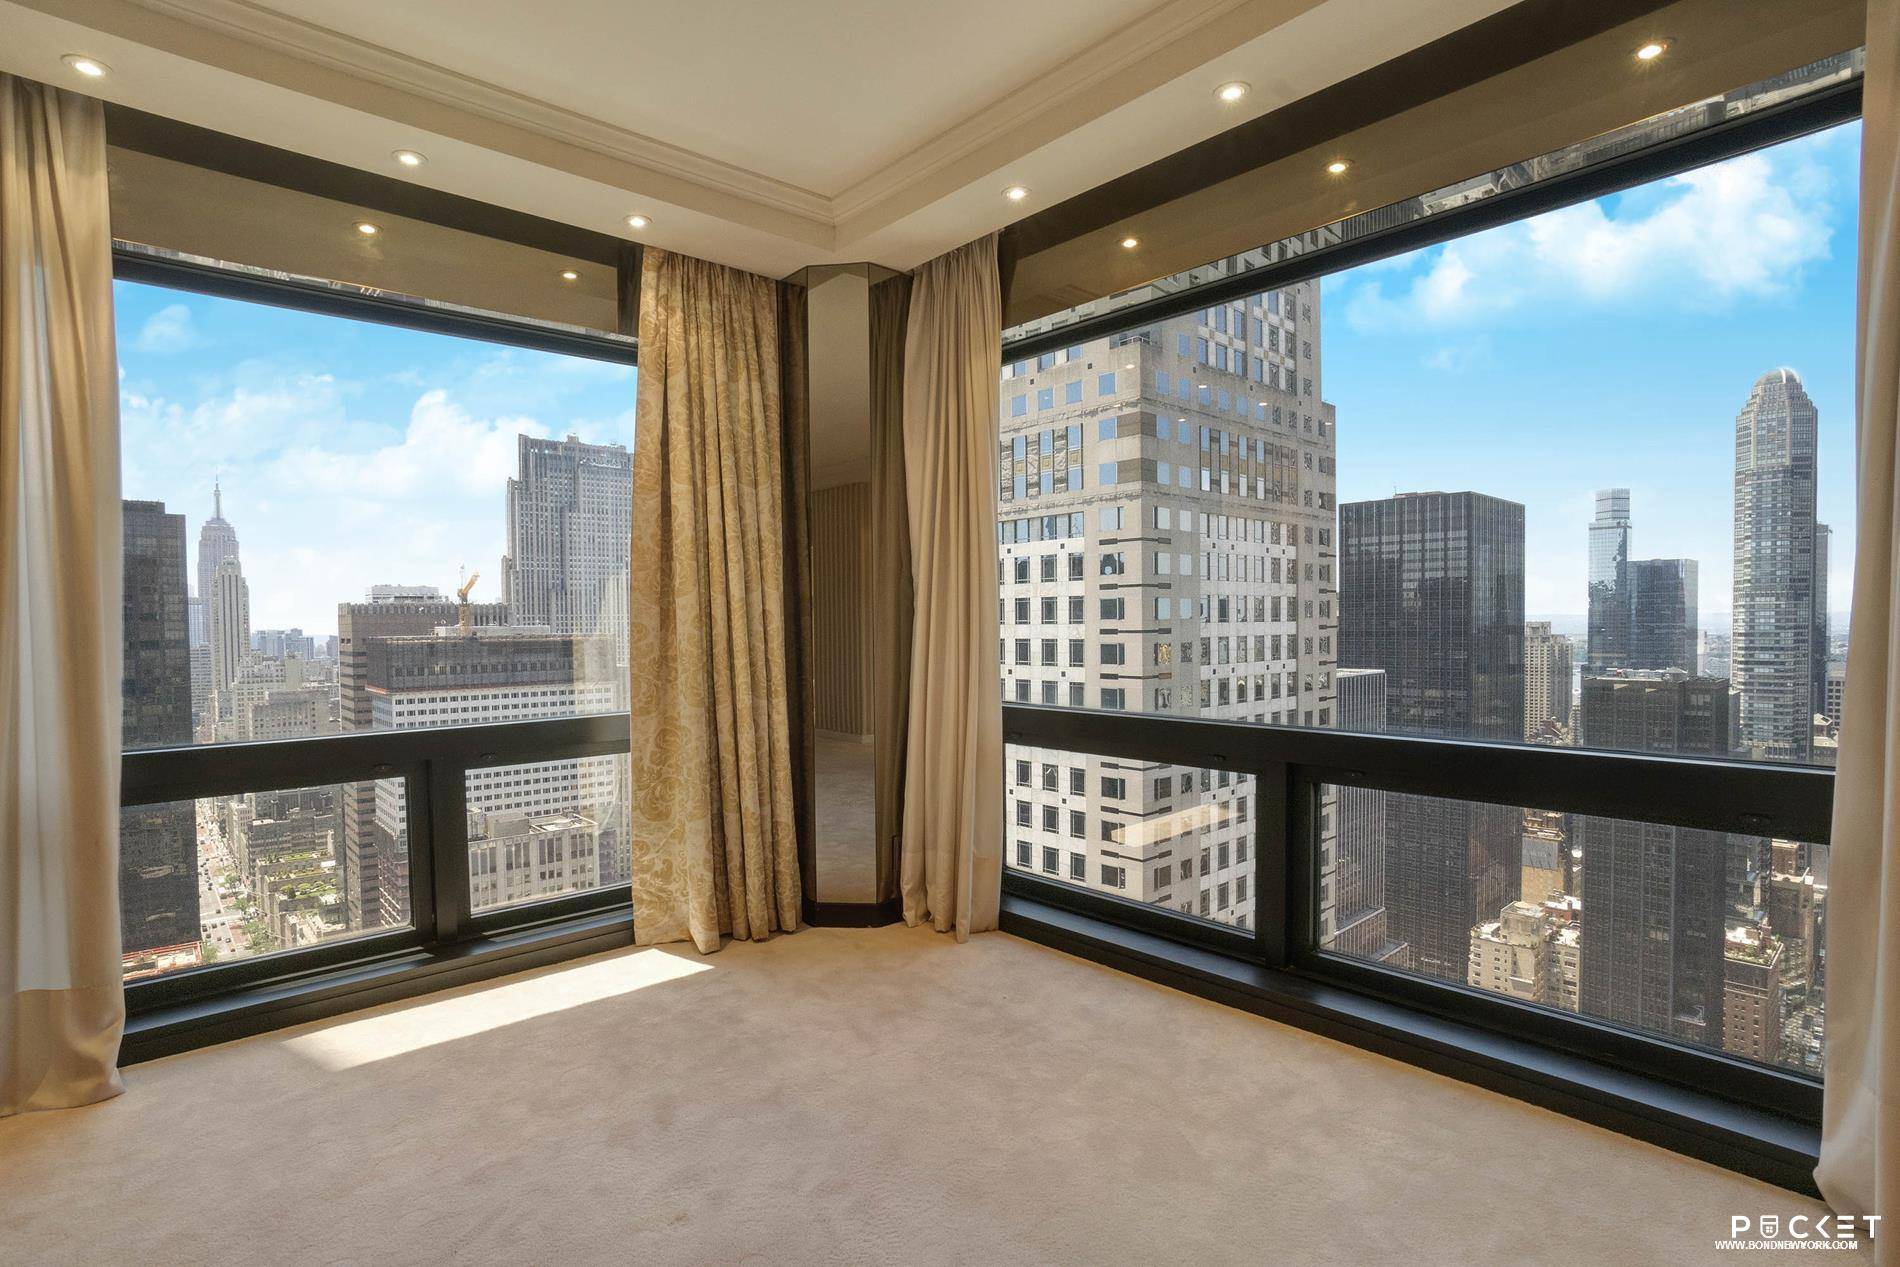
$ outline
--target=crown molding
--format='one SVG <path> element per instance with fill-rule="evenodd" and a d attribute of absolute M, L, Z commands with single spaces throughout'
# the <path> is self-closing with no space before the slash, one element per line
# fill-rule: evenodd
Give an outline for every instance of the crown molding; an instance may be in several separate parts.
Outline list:
<path fill-rule="evenodd" d="M 1172 0 L 1073 55 L 1035 81 L 1016 89 L 912 150 L 909 154 L 843 191 L 831 200 L 832 215 L 841 225 L 884 203 L 903 198 L 909 191 L 982 149 L 1030 131 L 1035 121 L 1094 94 L 1119 78 L 1131 81 L 1119 95 L 1126 101 L 1157 85 L 1130 74 L 1145 63 L 1159 63 L 1171 49 L 1194 38 L 1211 25 L 1246 7 L 1259 7 L 1259 0 Z M 1277 8 L 1305 9 L 1317 0 L 1303 0 Z M 1024 144 L 1025 153 L 1041 139 Z"/>
<path fill-rule="evenodd" d="M 984 107 L 834 197 L 696 153 L 640 133 L 246 0 L 125 0 L 134 8 L 466 113 L 798 217 L 833 231 L 882 207 L 910 202 L 915 191 L 975 154 L 1034 132 L 1037 120 L 1069 110 L 1119 80 L 1127 81 L 1115 105 L 1155 86 L 1166 74 L 1138 74 L 1142 65 L 1164 66 L 1170 51 L 1205 34 L 1210 27 L 1246 8 L 1277 10 L 1281 19 L 1311 6 L 1317 0 L 1171 0 L 1068 58 L 1049 72 Z M 1024 153 L 1045 138 L 1023 141 Z"/>
<path fill-rule="evenodd" d="M 585 115 L 244 0 L 128 0 L 135 7 L 315 65 L 566 144 L 830 226 L 834 224 L 831 200 L 816 192 L 643 135 Z"/>

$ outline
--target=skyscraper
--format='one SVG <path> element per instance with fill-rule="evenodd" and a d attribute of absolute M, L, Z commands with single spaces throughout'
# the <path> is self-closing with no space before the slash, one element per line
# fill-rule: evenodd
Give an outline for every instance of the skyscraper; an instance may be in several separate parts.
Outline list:
<path fill-rule="evenodd" d="M 1524 733 L 1524 507 L 1475 492 L 1427 492 L 1340 506 L 1340 663 L 1386 672 L 1388 730 L 1406 734 L 1521 741 Z M 1386 904 L 1390 937 L 1407 944 L 1412 968 L 1444 980 L 1465 981 L 1468 971 L 1470 930 L 1515 897 L 1519 883 L 1520 808 L 1396 793 L 1387 798 Z"/>
<path fill-rule="evenodd" d="M 1592 669 L 1624 667 L 1629 661 L 1632 610 L 1629 569 L 1631 531 L 1630 492 L 1626 487 L 1597 490 L 1595 515 L 1589 526 L 1588 617 L 1586 663 Z"/>
<path fill-rule="evenodd" d="M 219 565 L 227 559 L 237 559 L 239 554 L 238 538 L 232 525 L 222 517 L 221 486 L 214 480 L 214 515 L 202 525 L 198 545 L 197 596 L 202 603 L 209 600 L 212 583 Z"/>
<path fill-rule="evenodd" d="M 1307 283 L 1226 300 L 1195 312 L 1003 366 L 998 459 L 999 646 L 1005 700 L 1312 726 L 1335 726 L 1334 413 L 1322 397 L 1319 286 Z M 1049 750 L 1010 747 L 1008 865 L 1240 927 L 1252 922 L 1253 781 L 1210 770 L 1151 765 Z M 1265 261 L 1251 252 L 1211 267 L 1235 276 Z M 1328 813 L 1320 844 L 1323 867 L 1332 860 L 1334 815 Z"/>
<path fill-rule="evenodd" d="M 211 645 L 212 675 L 211 685 L 221 718 L 230 715 L 229 690 L 236 679 L 240 665 L 250 650 L 249 587 L 243 576 L 240 563 L 235 554 L 218 562 L 211 578 L 208 614 L 208 631 Z"/>
<path fill-rule="evenodd" d="M 1386 791 L 1361 787 L 1340 787 L 1336 793 L 1336 825 L 1333 871 L 1330 885 L 1322 877 L 1321 928 L 1327 949 L 1361 958 L 1402 963 L 1404 947 L 1390 939 L 1385 903 L 1386 871 Z M 1340 668 L 1336 676 L 1340 728 L 1361 733 L 1386 730 L 1386 672 L 1376 669 Z"/>
<path fill-rule="evenodd" d="M 1694 559 L 1654 559 L 1633 561 L 1628 569 L 1632 594 L 1632 630 L 1627 666 L 1638 669 L 1696 671 L 1699 640 L 1698 567 Z"/>
<path fill-rule="evenodd" d="M 560 441 L 518 436 L 518 473 L 507 484 L 507 552 L 502 561 L 504 597 L 514 623 L 523 627 L 541 626 L 556 634 L 611 637 L 618 663 L 625 664 L 626 614 L 631 504 L 631 455 L 624 446 L 584 444 L 573 434 Z"/>
<path fill-rule="evenodd" d="M 1814 629 L 1810 658 L 1813 681 L 1810 710 L 1818 714 L 1829 714 L 1827 690 L 1828 666 L 1830 655 L 1828 597 L 1828 574 L 1831 543 L 1831 527 L 1817 522 L 1815 529 L 1813 617 Z"/>
<path fill-rule="evenodd" d="M 1577 814 L 1572 820 L 1573 840 L 1581 855 L 1581 988 L 1583 1013 L 1706 1044 L 1721 1046 L 1728 860 L 1730 848 L 1747 850 L 1753 838 L 1731 840 L 1725 833 Z M 1719 756 L 1727 754 L 1729 739 L 1728 683 L 1720 679 L 1692 678 L 1681 673 L 1629 672 L 1584 678 L 1579 728 L 1582 745 L 1623 750 Z"/>
<path fill-rule="evenodd" d="M 166 512 L 163 502 L 127 501 L 122 504 L 124 534 L 123 637 L 123 743 L 127 749 L 188 744 L 193 739 L 188 635 L 185 516 Z M 120 833 L 120 902 L 123 950 L 128 954 L 200 941 L 194 802 L 186 800 L 123 809 Z"/>
<path fill-rule="evenodd" d="M 1816 566 L 1823 553 L 1816 522 L 1817 411 L 1798 378 L 1790 369 L 1771 371 L 1756 382 L 1736 422 L 1733 543 L 1734 554 L 1731 657 L 1731 679 L 1741 693 L 1741 742 L 1759 759 L 1806 762 L 1810 755 L 1812 716 L 1824 707 L 1825 639 L 1825 578 Z"/>
<path fill-rule="evenodd" d="M 404 596 L 425 591 L 434 594 L 434 587 L 372 586 L 370 602 L 338 604 L 339 725 L 345 731 L 378 729 L 368 677 L 369 649 L 378 639 L 426 635 L 460 622 L 459 604 L 437 598 L 416 599 Z M 376 790 L 373 784 L 357 783 L 344 786 L 342 804 L 343 823 L 342 888 L 347 925 L 352 931 L 377 927 L 384 921 L 384 869 L 394 878 L 399 860 L 384 858 L 375 831 Z M 508 624 L 506 604 L 471 604 L 471 625 L 495 626 Z M 391 894 L 391 909 L 406 909 L 405 901 Z"/>
<path fill-rule="evenodd" d="M 1535 742 L 1553 743 L 1571 725 L 1573 653 L 1571 639 L 1553 632 L 1550 622 L 1529 622 L 1524 626 L 1525 739 Z"/>
<path fill-rule="evenodd" d="M 592 650 L 586 638 L 472 625 L 467 632 L 451 627 L 425 635 L 370 638 L 363 654 L 363 684 L 370 703 L 371 729 L 397 729 L 562 717 L 608 709 L 616 693 L 612 681 L 582 663 Z M 498 887 L 483 882 L 495 872 L 475 873 L 472 892 L 491 891 L 496 901 L 528 893 L 552 893 L 607 880 L 603 862 L 620 854 L 619 828 L 623 757 L 591 757 L 470 769 L 465 779 L 465 804 L 472 826 L 501 828 L 504 820 L 581 814 L 585 821 L 524 827 L 510 820 L 504 828 L 514 842 L 497 864 L 505 882 Z M 400 925 L 410 918 L 406 781 L 386 778 L 373 784 L 373 825 L 379 869 L 376 877 L 382 925 Z M 541 886 L 534 887 L 527 853 L 531 836 L 550 852 L 539 858 Z M 470 867 L 480 867 L 486 852 L 471 841 Z M 584 865 L 574 850 L 585 847 Z"/>

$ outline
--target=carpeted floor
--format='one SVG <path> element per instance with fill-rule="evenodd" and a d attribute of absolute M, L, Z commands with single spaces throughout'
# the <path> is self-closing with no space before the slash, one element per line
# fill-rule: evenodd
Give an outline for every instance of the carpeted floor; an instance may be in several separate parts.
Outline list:
<path fill-rule="evenodd" d="M 0 1260 L 9 1263 L 475 1264 L 1132 1263 L 1731 1263 L 1763 1257 L 1716 1250 L 1731 1213 L 1819 1213 L 1809 1200 L 1488 1093 L 1118 974 L 997 933 L 961 945 L 925 930 L 813 930 L 700 958 L 684 950 L 630 950 L 129 1069 L 127 1095 L 99 1107 L 0 1120 Z"/>

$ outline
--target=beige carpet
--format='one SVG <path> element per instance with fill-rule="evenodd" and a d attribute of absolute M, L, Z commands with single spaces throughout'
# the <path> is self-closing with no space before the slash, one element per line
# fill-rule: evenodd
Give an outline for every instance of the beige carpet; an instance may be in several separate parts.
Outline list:
<path fill-rule="evenodd" d="M 8 1263 L 273 1264 L 1123 1263 L 1732 1264 L 1764 1257 L 1715 1250 L 1730 1213 L 1819 1213 L 1813 1202 L 1591 1127 L 993 933 L 962 946 L 926 930 L 813 930 L 701 959 L 685 951 L 627 951 L 129 1069 L 127 1095 L 92 1109 L 0 1120 L 0 1259 Z"/>

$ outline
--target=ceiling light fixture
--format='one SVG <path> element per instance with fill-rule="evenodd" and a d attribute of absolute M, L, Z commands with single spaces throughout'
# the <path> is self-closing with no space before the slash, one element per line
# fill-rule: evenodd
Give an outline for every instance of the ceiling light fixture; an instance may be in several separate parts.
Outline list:
<path fill-rule="evenodd" d="M 1325 171 L 1334 176 L 1341 175 L 1348 171 L 1351 165 L 1349 161 L 1341 159 L 1337 159 L 1327 164 Z"/>
<path fill-rule="evenodd" d="M 1247 95 L 1251 88 L 1247 83 L 1240 81 L 1231 81 L 1220 86 L 1216 91 L 1217 98 L 1223 102 L 1230 103 L 1237 102 Z"/>
<path fill-rule="evenodd" d="M 1011 185 L 1003 190 L 1003 196 L 1013 202 L 1019 202 L 1025 199 L 1029 193 L 1028 188 L 1020 185 Z"/>
<path fill-rule="evenodd" d="M 1120 244 L 1123 249 L 1132 250 L 1139 246 L 1139 239 L 1133 236 L 1127 236 L 1120 240 Z"/>
<path fill-rule="evenodd" d="M 570 282 L 578 279 L 579 275 L 577 271 L 573 270 L 563 270 L 560 275 L 562 279 Z"/>
<path fill-rule="evenodd" d="M 411 168 L 421 167 L 427 160 L 425 156 L 417 151 L 409 149 L 398 149 L 392 153 L 392 156 L 400 165 Z"/>
<path fill-rule="evenodd" d="M 356 222 L 355 229 L 361 236 L 370 237 L 377 235 L 380 231 L 378 226 L 370 221 Z"/>
<path fill-rule="evenodd" d="M 110 68 L 96 59 L 82 54 L 67 54 L 62 59 L 65 65 L 86 78 L 102 78 Z"/>
<path fill-rule="evenodd" d="M 638 230 L 647 228 L 651 222 L 647 215 L 637 213 L 628 216 L 626 223 L 632 228 Z"/>
<path fill-rule="evenodd" d="M 1645 62 L 1655 61 L 1669 51 L 1671 44 L 1670 39 L 1655 39 L 1644 43 L 1634 51 L 1634 56 L 1638 61 Z"/>

